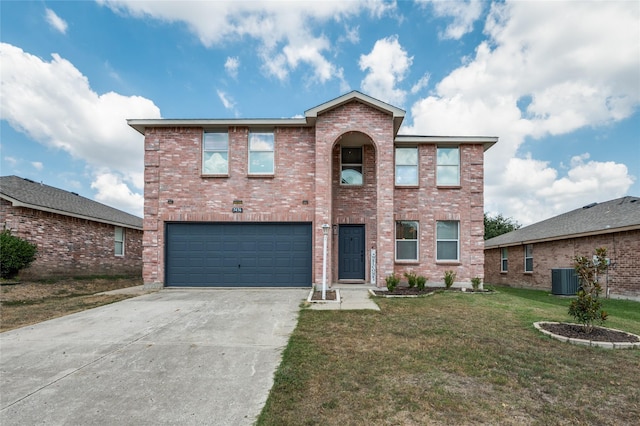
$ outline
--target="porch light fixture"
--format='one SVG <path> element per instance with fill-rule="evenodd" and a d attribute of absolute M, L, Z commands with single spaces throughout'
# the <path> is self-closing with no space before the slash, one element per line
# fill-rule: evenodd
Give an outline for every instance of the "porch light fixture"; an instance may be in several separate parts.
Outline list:
<path fill-rule="evenodd" d="M 323 238 L 323 279 L 322 296 L 322 300 L 326 300 L 326 274 L 327 252 L 327 242 L 330 225 L 328 224 L 322 224 Z"/>

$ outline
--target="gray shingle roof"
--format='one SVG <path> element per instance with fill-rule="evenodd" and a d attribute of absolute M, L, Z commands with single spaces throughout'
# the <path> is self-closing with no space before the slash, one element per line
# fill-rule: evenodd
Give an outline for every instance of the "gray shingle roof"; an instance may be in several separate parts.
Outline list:
<path fill-rule="evenodd" d="M 640 229 L 640 198 L 628 196 L 601 203 L 594 203 L 496 237 L 485 241 L 485 248 L 489 248 L 525 244 L 541 241 L 556 240 L 579 236 L 613 232 L 631 229 Z"/>
<path fill-rule="evenodd" d="M 38 210 L 43 210 L 70 216 L 137 229 L 142 229 L 142 219 L 138 217 L 81 196 L 71 192 L 35 182 L 16 176 L 2 176 L 0 180 L 0 197 L 6 199 L 14 204 Z"/>

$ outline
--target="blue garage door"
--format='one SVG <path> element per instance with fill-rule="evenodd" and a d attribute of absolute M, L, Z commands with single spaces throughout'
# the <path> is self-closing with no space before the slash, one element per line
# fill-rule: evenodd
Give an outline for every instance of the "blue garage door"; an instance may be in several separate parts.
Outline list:
<path fill-rule="evenodd" d="M 167 223 L 166 228 L 166 281 L 165 286 L 212 287 L 307 287 L 311 285 L 311 252 L 312 248 L 310 223 L 237 223 Z"/>

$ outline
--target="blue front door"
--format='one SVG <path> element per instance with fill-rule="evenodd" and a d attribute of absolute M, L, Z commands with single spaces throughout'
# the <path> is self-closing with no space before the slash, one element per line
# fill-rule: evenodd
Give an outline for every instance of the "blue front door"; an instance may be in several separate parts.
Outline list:
<path fill-rule="evenodd" d="M 339 279 L 350 279 L 365 280 L 365 229 L 364 225 L 340 225 L 339 230 L 339 272 L 338 270 Z"/>

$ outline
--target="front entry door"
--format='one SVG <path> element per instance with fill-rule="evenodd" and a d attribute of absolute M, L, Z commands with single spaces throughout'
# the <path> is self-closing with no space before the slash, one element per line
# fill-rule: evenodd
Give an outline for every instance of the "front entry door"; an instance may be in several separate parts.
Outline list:
<path fill-rule="evenodd" d="M 339 230 L 339 279 L 350 279 L 365 280 L 365 229 L 364 225 L 340 225 Z"/>

